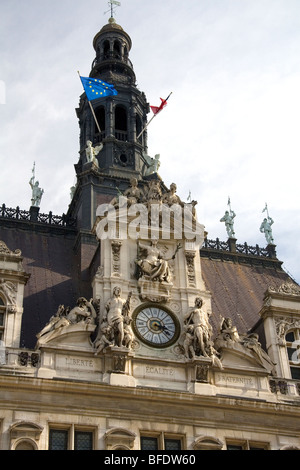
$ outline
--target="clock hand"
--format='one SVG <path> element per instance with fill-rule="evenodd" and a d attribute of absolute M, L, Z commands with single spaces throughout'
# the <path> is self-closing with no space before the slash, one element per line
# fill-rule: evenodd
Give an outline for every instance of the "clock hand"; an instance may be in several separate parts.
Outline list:
<path fill-rule="evenodd" d="M 170 335 L 169 329 L 165 326 L 161 325 L 161 329 L 163 329 L 167 335 Z"/>

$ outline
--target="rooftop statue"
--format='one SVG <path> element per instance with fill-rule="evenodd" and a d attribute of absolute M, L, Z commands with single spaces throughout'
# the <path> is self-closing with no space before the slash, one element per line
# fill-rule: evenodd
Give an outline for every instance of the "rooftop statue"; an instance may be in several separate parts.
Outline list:
<path fill-rule="evenodd" d="M 230 200 L 229 198 L 228 201 L 229 210 L 226 211 L 224 215 L 220 220 L 220 222 L 225 222 L 226 230 L 229 238 L 233 238 L 235 237 L 234 226 L 234 219 L 236 216 L 235 212 L 231 209 Z"/>
<path fill-rule="evenodd" d="M 39 181 L 35 181 L 35 162 L 32 171 L 32 176 L 29 182 L 30 186 L 31 186 L 32 192 L 31 205 L 34 207 L 40 207 L 41 200 L 44 193 L 44 190 L 39 187 Z"/>
<path fill-rule="evenodd" d="M 272 244 L 274 243 L 274 239 L 272 234 L 272 230 L 271 226 L 272 226 L 274 222 L 272 218 L 269 216 L 267 204 L 266 203 L 265 207 L 262 212 L 268 211 L 267 212 L 267 217 L 264 218 L 262 223 L 261 224 L 260 228 L 260 232 L 264 233 L 265 235 L 266 240 L 268 244 Z"/>
<path fill-rule="evenodd" d="M 177 189 L 177 187 L 175 183 L 172 183 L 170 186 L 170 190 L 165 194 L 163 198 L 163 202 L 170 206 L 171 206 L 174 204 L 178 204 L 181 206 L 183 206 L 183 204 L 179 197 L 176 193 Z"/>
<path fill-rule="evenodd" d="M 142 202 L 142 201 L 144 197 L 143 191 L 138 187 L 138 182 L 136 178 L 132 177 L 130 180 L 130 187 L 123 193 L 124 197 L 127 197 L 128 201 L 128 205 L 130 205 Z"/>

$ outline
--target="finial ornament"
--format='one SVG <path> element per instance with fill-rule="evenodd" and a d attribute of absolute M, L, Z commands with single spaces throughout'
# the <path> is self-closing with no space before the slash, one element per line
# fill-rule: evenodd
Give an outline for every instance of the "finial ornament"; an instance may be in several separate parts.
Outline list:
<path fill-rule="evenodd" d="M 112 23 L 115 22 L 114 15 L 116 8 L 117 7 L 121 6 L 121 2 L 114 0 L 109 0 L 108 3 L 110 9 L 103 14 L 107 14 L 110 10 L 111 16 L 108 22 Z"/>
<path fill-rule="evenodd" d="M 264 218 L 262 223 L 261 224 L 260 228 L 260 232 L 264 233 L 265 235 L 266 240 L 268 244 L 272 244 L 274 243 L 274 239 L 272 234 L 272 230 L 271 226 L 273 225 L 274 221 L 269 215 L 269 213 L 267 204 L 266 202 L 265 207 L 262 212 L 264 213 L 265 212 L 267 213 L 267 217 Z"/>
<path fill-rule="evenodd" d="M 228 197 L 228 209 L 230 209 L 226 211 L 224 215 L 220 220 L 220 222 L 225 222 L 226 230 L 229 238 L 233 238 L 235 237 L 234 226 L 234 219 L 236 216 L 235 212 L 231 209 L 231 206 L 230 197 Z"/>

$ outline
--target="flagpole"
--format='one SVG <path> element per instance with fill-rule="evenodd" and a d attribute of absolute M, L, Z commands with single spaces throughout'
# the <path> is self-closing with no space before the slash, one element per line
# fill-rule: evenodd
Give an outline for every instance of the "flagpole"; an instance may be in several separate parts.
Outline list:
<path fill-rule="evenodd" d="M 96 117 L 94 110 L 90 101 L 88 100 L 89 105 L 93 116 L 98 129 L 100 134 L 101 134 L 101 131 L 100 126 Z M 78 71 L 79 79 L 80 77 L 80 72 Z"/>
<path fill-rule="evenodd" d="M 142 135 L 149 125 L 154 118 L 158 115 L 161 110 L 158 113 L 154 114 L 154 115 L 147 124 L 144 128 L 140 133 L 137 138 L 137 140 L 139 139 L 141 135 Z M 168 97 L 167 97 L 165 101 L 167 101 L 169 99 L 173 92 L 171 92 Z"/>
<path fill-rule="evenodd" d="M 153 116 L 144 128 L 140 133 L 137 138 L 137 141 L 140 137 L 145 131 L 151 122 L 157 115 L 157 114 Z"/>
<path fill-rule="evenodd" d="M 101 130 L 95 114 L 94 110 L 90 101 L 88 101 L 89 103 L 90 108 L 96 123 L 98 129 L 100 134 L 101 134 Z"/>

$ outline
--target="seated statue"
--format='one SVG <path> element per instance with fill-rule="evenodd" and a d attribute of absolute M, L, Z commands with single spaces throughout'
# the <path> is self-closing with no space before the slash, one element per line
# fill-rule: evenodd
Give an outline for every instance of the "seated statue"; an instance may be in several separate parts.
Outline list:
<path fill-rule="evenodd" d="M 83 321 L 87 323 L 95 323 L 95 320 L 97 315 L 94 307 L 92 304 L 92 298 L 91 301 L 87 301 L 84 297 L 80 297 L 77 301 L 77 305 L 68 313 L 67 318 L 71 324 L 77 323 Z"/>
<path fill-rule="evenodd" d="M 146 245 L 142 243 L 139 243 L 139 247 L 144 250 L 146 254 L 145 258 L 135 261 L 140 268 L 143 276 L 146 276 L 149 280 L 169 283 L 172 281 L 172 277 L 168 261 L 169 259 L 164 259 L 160 250 L 157 245 L 157 240 L 152 240 L 150 245 Z M 175 255 L 173 255 L 171 259 L 173 259 Z"/>

